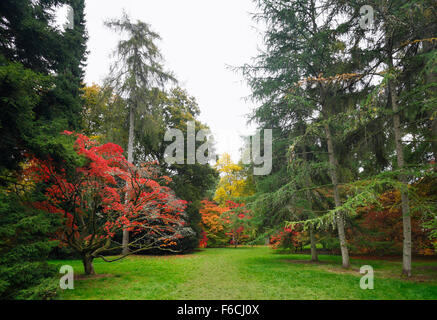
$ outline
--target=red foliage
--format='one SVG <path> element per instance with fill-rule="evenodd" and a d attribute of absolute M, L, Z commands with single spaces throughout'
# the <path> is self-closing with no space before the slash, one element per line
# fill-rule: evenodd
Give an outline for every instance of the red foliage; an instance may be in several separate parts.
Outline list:
<path fill-rule="evenodd" d="M 225 245 L 227 244 L 238 245 L 244 240 L 250 238 L 247 234 L 248 228 L 248 221 L 251 219 L 250 212 L 246 207 L 244 203 L 236 203 L 232 201 L 227 201 L 227 207 L 220 207 L 214 202 L 203 199 L 200 211 L 202 218 L 202 226 L 205 233 L 205 238 L 201 240 L 200 245 L 206 247 L 209 239 L 213 246 L 216 245 Z"/>
<path fill-rule="evenodd" d="M 201 238 L 199 242 L 199 248 L 206 248 L 208 243 L 208 240 L 206 232 L 203 230 L 202 229 Z"/>
<path fill-rule="evenodd" d="M 125 228 L 132 232 L 146 234 L 149 239 L 146 244 L 142 243 L 146 248 L 171 246 L 176 244 L 176 240 L 182 237 L 175 231 L 183 222 L 180 216 L 185 210 L 186 202 L 176 198 L 173 191 L 159 184 L 169 182 L 169 177 L 160 177 L 157 168 L 152 164 L 146 164 L 138 168 L 124 158 L 122 147 L 111 143 L 101 145 L 85 136 L 67 131 L 63 134 L 76 137 L 74 146 L 77 154 L 85 158 L 85 165 L 78 167 L 72 172 L 54 165 L 52 161 L 32 158 L 26 174 L 36 182 L 41 182 L 47 185 L 46 194 L 46 200 L 32 205 L 51 213 L 61 214 L 64 218 L 62 227 L 57 234 L 59 240 L 63 243 L 82 253 L 86 251 L 93 254 L 100 253 L 107 249 L 116 232 Z"/>
<path fill-rule="evenodd" d="M 301 246 L 301 243 L 299 239 L 300 233 L 297 231 L 290 228 L 285 228 L 280 232 L 270 238 L 270 244 L 274 250 L 275 249 L 281 248 L 288 249 L 295 249 Z"/>
<path fill-rule="evenodd" d="M 359 209 L 360 217 L 356 220 L 357 224 L 354 228 L 347 230 L 350 234 L 350 242 L 358 253 L 367 254 L 401 254 L 403 245 L 403 225 L 401 207 L 401 196 L 399 191 L 387 191 L 380 196 L 380 208 L 373 206 Z M 412 211 L 411 213 L 412 241 L 414 246 L 412 251 L 420 254 L 433 253 L 432 245 L 428 238 L 428 231 L 422 227 L 422 214 Z"/>
<path fill-rule="evenodd" d="M 215 202 L 207 200 L 201 201 L 202 206 L 199 211 L 201 215 L 201 225 L 204 232 L 205 236 L 204 242 L 201 242 L 202 247 L 206 247 L 208 244 L 208 239 L 211 246 L 218 245 L 223 241 L 224 235 L 224 228 L 222 220 L 222 214 L 228 210 L 228 208 L 224 208 L 217 205 Z"/>

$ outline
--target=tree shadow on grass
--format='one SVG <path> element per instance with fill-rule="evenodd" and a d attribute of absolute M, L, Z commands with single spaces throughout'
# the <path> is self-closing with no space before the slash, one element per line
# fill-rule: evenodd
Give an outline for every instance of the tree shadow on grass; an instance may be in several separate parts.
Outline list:
<path fill-rule="evenodd" d="M 79 274 L 75 274 L 74 276 L 74 280 L 76 281 L 85 280 L 96 279 L 109 278 L 120 277 L 120 275 L 108 274 L 99 274 L 91 275 Z"/>

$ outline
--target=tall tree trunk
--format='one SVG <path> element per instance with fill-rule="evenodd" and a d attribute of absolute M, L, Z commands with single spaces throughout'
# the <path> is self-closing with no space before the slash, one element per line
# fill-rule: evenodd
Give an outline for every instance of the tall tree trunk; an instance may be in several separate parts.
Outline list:
<path fill-rule="evenodd" d="M 436 110 L 428 110 L 428 116 L 430 120 L 431 149 L 433 153 L 435 163 L 437 164 L 437 117 Z M 430 67 L 429 71 L 426 75 L 426 83 L 433 86 L 427 90 L 427 99 L 433 99 L 436 94 L 436 90 L 435 86 L 437 85 L 437 73 L 433 71 L 436 69 L 435 61 L 431 67 Z M 428 53 L 435 50 L 436 44 L 428 42 L 423 42 L 424 52 Z M 433 169 L 437 172 L 437 166 Z"/>
<path fill-rule="evenodd" d="M 314 228 L 311 224 L 310 229 L 310 234 L 311 252 L 311 260 L 312 262 L 316 262 L 318 261 L 318 257 L 316 245 Z"/>
<path fill-rule="evenodd" d="M 334 198 L 336 208 L 341 206 L 340 194 L 339 193 L 338 184 L 337 165 L 331 132 L 329 124 L 325 124 L 325 132 L 327 140 L 330 167 L 331 178 L 333 186 Z M 344 218 L 342 213 L 338 213 L 336 216 L 336 220 L 341 250 L 342 258 L 342 264 L 343 268 L 350 268 L 349 254 L 345 235 L 344 222 Z"/>
<path fill-rule="evenodd" d="M 128 151 L 128 161 L 133 164 L 133 154 L 134 140 L 134 136 L 135 116 L 133 107 L 130 107 L 129 116 L 129 131 L 128 148 L 127 153 Z M 129 252 L 129 232 L 127 229 L 123 229 L 122 250 L 122 254 L 126 256 Z M 126 202 L 128 202 L 129 201 L 128 196 L 128 191 L 126 194 Z"/>
<path fill-rule="evenodd" d="M 402 211 L 403 221 L 403 274 L 410 277 L 412 273 L 412 254 L 411 223 L 408 192 L 405 190 L 401 190 Z M 390 79 L 388 84 L 393 112 L 393 126 L 395 137 L 398 168 L 401 170 L 405 167 L 402 139 L 401 123 L 397 101 L 397 92 L 392 79 Z M 399 177 L 399 181 L 403 183 L 407 188 L 408 184 L 408 179 L 403 173 Z"/>
<path fill-rule="evenodd" d="M 401 202 L 403 222 L 403 269 L 402 273 L 408 277 L 412 276 L 412 254 L 411 223 L 411 219 L 409 205 L 408 191 L 404 189 L 401 192 Z M 398 97 L 394 80 L 390 77 L 388 80 L 388 88 L 393 114 L 393 127 L 395 138 L 395 142 L 398 168 L 402 171 L 405 167 L 401 125 L 398 102 Z M 391 72 L 394 70 L 393 58 L 392 41 L 390 34 L 387 30 L 386 33 L 386 45 L 388 60 L 388 66 Z M 398 179 L 400 182 L 404 184 L 406 189 L 408 186 L 408 177 L 403 174 L 401 174 Z"/>
<path fill-rule="evenodd" d="M 435 117 L 434 118 L 431 123 L 431 131 L 432 149 L 434 157 L 434 161 L 436 165 L 434 169 L 436 172 L 437 170 L 437 115 L 430 112 L 430 118 L 433 117 Z"/>
<path fill-rule="evenodd" d="M 95 271 L 93 265 L 93 257 L 87 254 L 85 256 L 84 254 L 82 261 L 83 261 L 84 269 L 86 275 L 94 275 L 95 273 Z"/>
<path fill-rule="evenodd" d="M 311 261 L 315 262 L 318 261 L 318 256 L 316 248 L 315 234 L 315 230 L 313 225 L 311 225 L 309 231 L 310 235 L 311 257 Z M 312 197 L 311 192 L 309 189 L 312 185 L 311 178 L 310 174 L 307 174 L 304 184 L 307 190 L 306 191 L 306 196 L 308 203 L 308 208 L 311 213 L 312 213 Z M 308 154 L 306 149 L 304 149 L 304 153 L 305 163 L 308 163 Z"/>
<path fill-rule="evenodd" d="M 434 117 L 433 121 L 432 119 L 431 122 L 431 141 L 432 152 L 434 155 L 434 161 L 436 165 L 434 169 L 434 171 L 437 171 L 437 115 L 435 114 L 431 111 L 430 114 L 430 118 Z"/>

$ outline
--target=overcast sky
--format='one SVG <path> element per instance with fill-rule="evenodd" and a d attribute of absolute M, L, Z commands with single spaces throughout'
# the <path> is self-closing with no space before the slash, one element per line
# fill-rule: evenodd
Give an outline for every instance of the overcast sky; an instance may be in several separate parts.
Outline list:
<path fill-rule="evenodd" d="M 239 148 L 243 145 L 239 135 L 253 134 L 254 130 L 246 125 L 247 120 L 246 116 L 253 107 L 253 103 L 243 101 L 250 93 L 241 75 L 229 70 L 226 65 L 241 66 L 255 57 L 262 42 L 256 23 L 252 21 L 250 13 L 256 12 L 252 0 L 103 0 L 86 0 L 86 17 L 89 36 L 88 49 L 90 51 L 87 62 L 86 79 L 87 84 L 96 83 L 101 84 L 109 69 L 110 57 L 120 37 L 103 26 L 103 22 L 108 19 L 120 17 L 124 8 L 132 19 L 138 19 L 150 24 L 153 30 L 161 35 L 162 41 L 158 44 L 165 59 L 165 67 L 174 72 L 181 85 L 188 93 L 196 98 L 201 110 L 200 120 L 209 125 L 215 138 L 218 153 L 229 152 L 235 162 L 239 159 Z"/>

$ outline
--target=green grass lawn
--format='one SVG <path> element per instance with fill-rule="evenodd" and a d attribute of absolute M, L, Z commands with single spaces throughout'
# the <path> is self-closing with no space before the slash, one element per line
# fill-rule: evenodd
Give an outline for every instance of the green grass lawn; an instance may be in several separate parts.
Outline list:
<path fill-rule="evenodd" d="M 366 260 L 353 259 L 351 270 L 343 271 L 340 265 L 341 257 L 324 255 L 320 256 L 321 264 L 311 264 L 304 261 L 310 256 L 297 254 L 279 254 L 267 247 L 245 248 L 207 249 L 188 255 L 159 257 L 135 256 L 113 263 L 107 263 L 99 259 L 94 262 L 96 272 L 104 276 L 94 278 L 75 280 L 75 290 L 66 290 L 61 293 L 61 299 L 144 299 L 155 300 L 178 299 L 220 300 L 233 299 L 239 300 L 280 299 L 437 299 L 437 262 L 431 261 L 413 263 L 415 275 L 413 279 L 405 280 L 400 278 L 401 263 L 396 261 Z M 359 285 L 360 278 L 359 269 L 363 265 L 372 265 L 375 271 L 375 290 L 362 290 Z M 57 266 L 71 265 L 78 274 L 84 273 L 81 261 L 50 261 Z"/>

